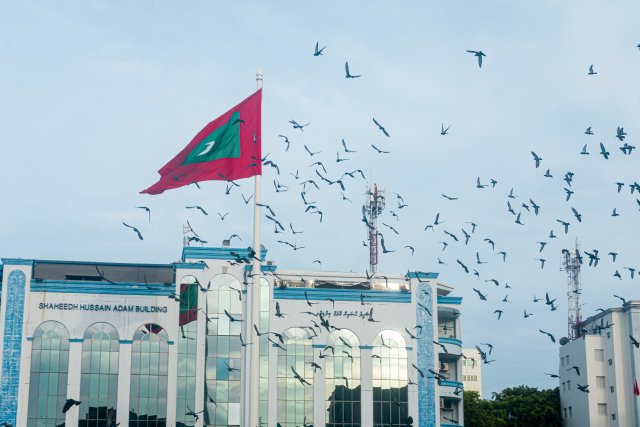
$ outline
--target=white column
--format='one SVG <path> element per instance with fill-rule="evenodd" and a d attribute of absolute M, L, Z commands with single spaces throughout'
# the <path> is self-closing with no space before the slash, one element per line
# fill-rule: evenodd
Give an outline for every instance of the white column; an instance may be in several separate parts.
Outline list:
<path fill-rule="evenodd" d="M 318 370 L 314 373 L 314 380 L 313 384 L 314 392 L 313 398 L 314 402 L 314 415 L 313 426 L 320 426 L 325 425 L 325 417 L 326 413 L 325 402 L 325 377 L 324 372 L 326 364 L 324 362 L 325 359 L 322 359 L 322 371 Z M 313 350 L 317 352 L 317 348 Z"/>
<path fill-rule="evenodd" d="M 168 370 L 167 411 L 167 426 L 174 426 L 176 423 L 176 413 L 177 391 L 177 359 L 178 355 L 177 342 L 175 340 L 173 345 L 169 345 L 168 357 Z"/>
<path fill-rule="evenodd" d="M 372 349 L 360 349 L 361 355 L 360 361 L 361 365 L 361 425 L 365 426 L 369 425 L 369 426 L 373 425 L 373 382 L 372 378 L 373 370 L 373 363 L 379 363 L 378 359 L 372 359 Z"/>
<path fill-rule="evenodd" d="M 122 426 L 129 426 L 129 421 L 130 398 L 131 370 L 131 357 L 132 347 L 131 343 L 126 344 L 121 342 L 119 349 L 118 389 L 117 402 L 117 422 Z"/>
<path fill-rule="evenodd" d="M 268 405 L 269 409 L 268 414 L 268 426 L 276 426 L 278 413 L 277 411 L 278 389 L 277 371 L 278 367 L 278 358 L 277 360 L 278 353 L 277 348 L 273 348 L 269 342 L 269 366 L 268 370 L 269 382 L 269 390 Z"/>
<path fill-rule="evenodd" d="M 196 412 L 205 409 L 205 401 L 204 397 L 205 383 L 206 333 L 206 317 L 200 313 L 197 320 L 196 345 L 196 354 L 195 403 Z M 201 308 L 206 313 L 207 308 L 206 303 L 207 294 L 198 291 L 198 307 Z M 198 420 L 195 424 L 196 427 L 200 427 L 204 425 L 204 416 L 200 416 Z M 204 282 L 200 283 L 206 286 Z"/>
<path fill-rule="evenodd" d="M 70 342 L 69 349 L 69 359 L 67 387 L 67 397 L 80 400 L 80 383 L 81 371 L 82 349 L 82 342 Z M 80 414 L 79 415 L 80 406 L 73 406 L 66 414 L 66 424 L 71 425 L 78 425 Z"/>

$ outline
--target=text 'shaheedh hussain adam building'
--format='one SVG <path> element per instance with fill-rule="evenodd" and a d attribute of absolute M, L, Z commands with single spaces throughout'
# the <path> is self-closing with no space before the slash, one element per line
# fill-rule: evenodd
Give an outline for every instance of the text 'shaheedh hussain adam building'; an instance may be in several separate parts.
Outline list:
<path fill-rule="evenodd" d="M 260 345 L 260 420 L 264 426 L 300 426 L 304 423 L 329 426 L 405 426 L 410 416 L 414 426 L 462 425 L 460 298 L 448 296 L 452 288 L 437 281 L 436 273 L 376 276 L 372 279 L 352 273 L 281 271 L 272 263 L 264 263 L 258 330 L 263 334 L 252 343 L 240 335 L 250 265 L 233 261 L 248 254 L 248 249 L 184 247 L 182 262 L 155 265 L 3 259 L 0 323 L 0 421 L 17 426 L 194 426 L 241 426 L 241 358 L 243 345 Z M 82 401 L 63 415 L 62 408 L 67 397 Z M 200 412 L 197 419 L 186 412 Z"/>

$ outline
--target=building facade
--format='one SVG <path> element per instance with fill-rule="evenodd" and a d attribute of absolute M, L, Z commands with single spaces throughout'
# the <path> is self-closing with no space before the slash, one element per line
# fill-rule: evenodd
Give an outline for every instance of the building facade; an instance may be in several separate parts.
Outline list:
<path fill-rule="evenodd" d="M 564 343 L 560 348 L 559 375 L 562 416 L 567 427 L 596 427 L 639 426 L 640 415 L 638 405 L 638 396 L 634 394 L 639 365 L 639 350 L 634 345 L 630 337 L 640 341 L 640 301 L 629 301 L 622 307 L 611 308 L 589 318 L 581 323 L 581 336 L 576 340 Z"/>
<path fill-rule="evenodd" d="M 243 426 L 244 385 L 241 380 L 244 350 L 250 345 L 258 347 L 260 363 L 260 425 L 289 427 L 304 425 L 347 426 L 442 426 L 463 424 L 460 306 L 461 298 L 451 296 L 452 288 L 438 281 L 436 273 L 411 272 L 404 275 L 377 275 L 372 278 L 360 274 L 279 270 L 272 262 L 262 262 L 260 319 L 254 326 L 243 323 L 247 291 L 251 287 L 249 249 L 184 247 L 182 261 L 169 264 L 131 264 L 3 259 L 0 316 L 0 421 L 16 426 L 211 426 Z M 62 409 L 67 399 L 81 401 L 63 414 Z"/>
<path fill-rule="evenodd" d="M 462 351 L 463 356 L 462 365 L 462 380 L 465 391 L 476 391 L 482 400 L 482 362 L 480 352 L 475 348 L 463 348 Z"/>

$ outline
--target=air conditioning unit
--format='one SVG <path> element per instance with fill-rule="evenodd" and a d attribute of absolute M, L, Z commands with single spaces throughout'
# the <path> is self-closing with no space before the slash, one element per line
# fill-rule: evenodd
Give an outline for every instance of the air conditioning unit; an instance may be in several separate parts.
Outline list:
<path fill-rule="evenodd" d="M 440 399 L 440 410 L 443 411 L 451 411 L 454 409 L 453 406 L 453 401 L 441 398 Z"/>
<path fill-rule="evenodd" d="M 449 365 L 448 363 L 442 362 L 440 364 L 440 371 L 448 371 Z"/>

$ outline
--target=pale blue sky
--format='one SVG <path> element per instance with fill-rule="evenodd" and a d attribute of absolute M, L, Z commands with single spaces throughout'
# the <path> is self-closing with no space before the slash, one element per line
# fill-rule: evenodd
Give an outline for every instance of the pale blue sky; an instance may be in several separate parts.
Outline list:
<path fill-rule="evenodd" d="M 322 225 L 316 215 L 305 214 L 296 181 L 288 173 L 300 169 L 300 177 L 317 177 L 309 165 L 320 157 L 332 178 L 359 167 L 389 193 L 399 192 L 409 206 L 399 211 L 392 196 L 383 220 L 399 229 L 400 237 L 385 229 L 386 244 L 399 252 L 381 256 L 380 271 L 439 271 L 441 280 L 456 287 L 455 295 L 464 296 L 463 337 L 466 346 L 492 341 L 496 363 L 483 369 L 486 393 L 522 383 L 547 388 L 557 385 L 543 373 L 557 371 L 557 349 L 538 329 L 566 336 L 566 278 L 559 270 L 562 251 L 578 238 L 583 249 L 620 252 L 616 265 L 605 256 L 597 269 L 582 269 L 584 314 L 618 304 L 611 293 L 638 299 L 637 284 L 622 267 L 640 267 L 637 256 L 639 207 L 627 188 L 618 195 L 614 183 L 640 181 L 638 154 L 623 157 L 615 128 L 624 125 L 630 145 L 638 144 L 640 52 L 639 2 L 619 1 L 356 2 L 105 2 L 6 2 L 0 15 L 0 177 L 4 183 L 0 238 L 0 257 L 169 263 L 180 258 L 182 225 L 187 220 L 214 246 L 235 232 L 250 243 L 252 210 L 240 198 L 253 192 L 251 179 L 225 197 L 222 182 L 170 191 L 157 197 L 137 194 L 156 180 L 158 168 L 175 155 L 205 124 L 254 91 L 256 69 L 264 70 L 263 152 L 281 166 L 280 182 L 292 188 L 288 193 L 274 194 L 272 168 L 265 168 L 264 198 L 284 221 L 305 232 L 296 241 L 307 248 L 294 253 L 276 239 L 295 240 L 293 236 L 273 235 L 271 223 L 264 222 L 263 242 L 280 268 L 314 269 L 313 259 L 321 259 L 325 270 L 365 271 L 369 255 L 360 242 L 367 236 L 360 217 L 366 184 L 361 180 L 345 181 L 350 202 L 343 201 L 335 185 L 308 194 L 325 213 Z M 468 247 L 452 242 L 444 253 L 438 241 L 448 240 L 443 228 L 460 236 L 467 220 L 479 225 Z M 464 273 L 456 264 L 457 258 L 474 267 L 476 250 L 489 264 L 480 266 L 482 281 Z M 561 306 L 555 313 L 530 300 L 549 291 Z M 565 203 L 562 176 L 568 170 L 575 172 L 572 201 Z M 519 226 L 505 209 L 511 187 L 519 197 L 512 203 L 526 225 Z M 338 165 L 335 160 L 341 137 L 357 152 Z M 509 254 L 504 264 L 482 239 L 487 236 Z M 536 218 L 519 206 L 530 197 L 543 207 Z M 544 271 L 539 268 L 538 240 L 550 241 L 542 256 L 548 261 Z M 438 211 L 445 223 L 433 232 L 423 230 Z M 466 49 L 481 50 L 487 55 L 481 70 Z M 494 189 L 475 189 L 476 178 L 499 181 Z M 138 225 L 146 239 L 141 243 L 121 222 Z M 391 138 L 384 138 L 371 121 L 373 115 L 391 132 Z M 289 119 L 312 123 L 303 132 L 291 129 Z M 198 203 L 211 213 L 206 217 L 183 207 Z M 312 57 L 315 41 L 327 46 L 324 57 Z M 497 289 L 483 281 L 493 277 L 513 287 Z M 601 140 L 613 156 L 607 161 L 597 154 Z M 346 59 L 360 79 L 344 79 Z M 570 220 L 570 233 L 564 236 L 556 219 Z M 490 293 L 488 302 L 480 302 L 471 287 Z M 151 206 L 152 223 L 134 206 Z M 277 134 L 288 135 L 293 145 L 288 153 Z M 540 169 L 535 169 L 530 150 L 544 158 Z M 370 144 L 391 150 L 389 155 L 375 155 Z M 581 225 L 572 217 L 571 206 L 584 214 Z M 309 159 L 302 144 L 323 153 Z M 439 134 L 441 123 L 452 126 L 447 137 Z M 501 322 L 491 313 L 498 307 L 505 311 Z M 459 196 L 459 201 L 447 202 L 440 193 Z M 545 238 L 552 228 L 560 238 L 554 241 Z M 403 246 L 409 244 L 417 248 L 413 258 Z M 215 212 L 231 212 L 222 223 Z M 594 136 L 583 135 L 586 126 L 593 126 Z M 578 155 L 585 143 L 592 155 Z M 512 304 L 500 303 L 508 291 Z M 598 75 L 585 74 L 592 63 Z M 541 176 L 550 167 L 554 179 Z M 523 320 L 523 308 L 535 316 Z M 611 276 L 619 268 L 623 281 Z M 614 207 L 622 216 L 610 217 Z M 448 265 L 436 265 L 438 256 Z"/>

